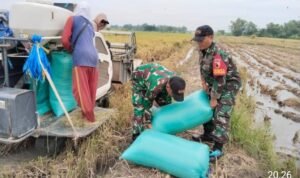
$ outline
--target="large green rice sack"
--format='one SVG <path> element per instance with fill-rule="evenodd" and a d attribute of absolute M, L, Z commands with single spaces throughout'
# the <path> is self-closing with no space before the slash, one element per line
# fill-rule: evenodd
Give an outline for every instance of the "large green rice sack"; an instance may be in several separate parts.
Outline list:
<path fill-rule="evenodd" d="M 41 116 L 50 111 L 51 111 L 51 108 L 49 100 L 49 84 L 47 80 L 46 79 L 42 81 L 38 81 L 36 84 L 32 83 L 35 82 L 32 80 L 30 85 L 30 89 L 35 90 L 36 101 L 37 111 L 40 116 Z M 33 86 L 35 85 L 35 87 Z"/>
<path fill-rule="evenodd" d="M 183 102 L 179 102 L 170 104 L 157 109 L 153 113 L 152 128 L 158 131 L 165 133 L 175 134 L 195 127 L 205 123 L 211 120 L 213 115 L 213 112 L 210 106 L 209 98 L 205 91 L 199 90 L 187 96 Z"/>
<path fill-rule="evenodd" d="M 72 58 L 70 54 L 64 51 L 55 51 L 51 53 L 51 61 L 52 79 L 61 98 L 68 112 L 76 108 L 77 104 L 74 98 L 72 91 Z M 56 116 L 58 117 L 64 114 L 63 110 L 60 105 L 51 87 L 50 89 L 50 103 L 53 111 Z"/>
<path fill-rule="evenodd" d="M 202 178 L 206 177 L 209 169 L 209 148 L 207 145 L 196 142 L 189 141 L 175 136 L 159 132 L 152 130 L 146 130 L 141 134 L 127 150 L 122 154 L 121 158 L 127 160 L 136 164 L 141 165 L 148 167 L 153 167 L 168 173 L 177 177 L 188 178 Z"/>

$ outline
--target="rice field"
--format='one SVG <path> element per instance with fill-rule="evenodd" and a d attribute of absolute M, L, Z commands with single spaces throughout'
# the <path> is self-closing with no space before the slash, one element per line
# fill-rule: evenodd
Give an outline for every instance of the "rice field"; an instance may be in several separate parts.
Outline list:
<path fill-rule="evenodd" d="M 131 131 L 130 133 L 132 111 L 131 98 L 131 87 L 129 83 L 122 86 L 115 86 L 117 89 L 110 99 L 111 104 L 110 107 L 117 110 L 117 114 L 87 138 L 79 140 L 76 146 L 72 140 L 68 140 L 66 148 L 58 155 L 54 157 L 41 156 L 37 154 L 32 161 L 26 159 L 10 164 L 4 162 L 7 155 L 12 155 L 23 149 L 31 149 L 30 146 L 15 145 L 8 147 L 0 145 L 0 153 L 4 160 L 0 161 L 0 177 L 11 176 L 21 177 L 25 176 L 32 177 L 45 177 L 49 176 L 62 177 L 167 177 L 166 174 L 154 169 L 150 169 L 132 165 L 124 161 L 119 161 L 119 155 L 129 146 L 131 139 Z M 295 125 L 299 124 L 297 117 L 299 106 L 300 82 L 300 40 L 291 40 L 249 37 L 239 37 L 217 36 L 216 41 L 220 42 L 224 48 L 231 52 L 234 58 L 240 67 L 249 71 L 247 86 L 249 90 L 249 95 L 253 95 L 256 100 L 255 106 L 268 110 L 254 117 L 263 118 L 268 115 L 273 123 L 276 117 Z M 199 72 L 197 59 L 198 57 L 197 51 L 192 53 L 191 60 L 182 65 L 178 65 L 186 56 L 188 52 L 194 46 L 191 42 L 192 34 L 165 33 L 151 32 L 136 32 L 137 44 L 137 51 L 136 58 L 142 59 L 144 63 L 151 62 L 157 62 L 163 64 L 168 68 L 177 72 L 186 78 L 190 87 L 187 89 L 189 93 L 200 88 Z M 227 164 L 232 162 L 235 167 L 226 166 L 227 175 L 244 177 L 265 174 L 268 172 L 262 173 L 256 158 L 249 157 L 249 152 L 239 148 L 239 143 L 231 143 L 226 150 L 228 150 Z M 276 148 L 293 156 L 300 154 L 294 151 L 300 144 L 300 140 L 296 138 L 295 144 L 289 141 L 275 144 Z M 108 41 L 113 42 L 123 41 L 124 39 L 114 36 L 105 36 Z M 288 133 L 285 137 L 293 141 L 295 128 L 291 127 L 292 133 Z M 283 116 L 286 112 L 292 112 L 297 115 L 292 117 L 295 120 Z M 268 114 L 280 110 L 281 114 Z M 272 101 L 272 106 L 264 102 L 269 100 Z M 294 95 L 282 93 L 283 90 Z M 280 102 L 287 106 L 281 107 L 280 108 Z M 234 161 L 241 162 L 242 167 Z M 257 174 L 250 171 L 256 171 L 261 173 Z M 275 129 L 278 130 L 275 123 Z M 282 132 L 281 128 L 278 132 Z M 285 145 L 289 146 L 282 148 Z M 286 95 L 290 97 L 285 98 Z M 284 109 L 287 107 L 291 109 Z"/>

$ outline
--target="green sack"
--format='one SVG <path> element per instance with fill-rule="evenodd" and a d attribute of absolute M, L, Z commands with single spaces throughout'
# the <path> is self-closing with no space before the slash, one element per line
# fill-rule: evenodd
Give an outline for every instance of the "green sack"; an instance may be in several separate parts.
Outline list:
<path fill-rule="evenodd" d="M 207 177 L 208 172 L 209 168 L 209 147 L 206 145 L 201 143 L 189 141 L 175 136 L 163 133 L 158 132 L 153 130 L 146 130 L 141 134 L 127 150 L 122 154 L 121 158 L 129 161 L 139 165 L 156 168 L 177 177 L 188 178 L 202 178 Z"/>
<path fill-rule="evenodd" d="M 68 53 L 64 51 L 55 51 L 51 53 L 51 66 L 52 74 L 51 76 L 54 84 L 64 104 L 67 111 L 70 111 L 76 108 L 77 104 L 73 95 L 72 90 L 72 67 L 73 63 L 72 60 L 72 56 Z M 50 102 L 52 109 L 54 113 L 57 117 L 61 116 L 64 114 L 63 110 L 58 101 L 51 87 L 50 88 Z"/>
<path fill-rule="evenodd" d="M 36 101 L 37 111 L 40 116 L 42 116 L 46 113 L 52 110 L 51 109 L 51 108 L 49 100 L 49 84 L 47 80 L 45 78 L 45 80 L 37 82 L 35 88 L 33 82 L 36 82 L 33 80 L 31 80 L 30 89 L 34 90 L 35 91 Z"/>
<path fill-rule="evenodd" d="M 213 115 L 213 111 L 210 106 L 209 98 L 205 91 L 199 90 L 187 96 L 183 102 L 178 102 L 167 105 L 157 109 L 153 112 L 152 129 L 165 133 L 175 134 L 181 132 L 185 131 L 205 123 L 211 120 Z"/>

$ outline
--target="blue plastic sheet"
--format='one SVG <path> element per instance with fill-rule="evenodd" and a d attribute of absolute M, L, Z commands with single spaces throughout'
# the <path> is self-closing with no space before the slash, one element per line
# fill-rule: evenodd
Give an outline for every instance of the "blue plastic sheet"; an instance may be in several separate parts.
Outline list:
<path fill-rule="evenodd" d="M 32 39 L 33 43 L 33 46 L 29 55 L 23 67 L 23 72 L 28 74 L 31 77 L 40 81 L 41 81 L 45 78 L 43 72 L 42 67 L 39 61 L 39 57 L 43 65 L 45 70 L 48 71 L 49 74 L 51 74 L 50 64 L 48 60 L 47 56 L 43 49 L 40 45 L 39 43 L 41 42 L 42 38 L 42 37 L 37 35 L 33 35 Z"/>

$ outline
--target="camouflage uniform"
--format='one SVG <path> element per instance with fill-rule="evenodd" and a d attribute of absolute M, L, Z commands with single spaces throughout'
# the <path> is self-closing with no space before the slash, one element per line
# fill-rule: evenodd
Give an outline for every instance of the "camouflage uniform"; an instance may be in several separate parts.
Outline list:
<path fill-rule="evenodd" d="M 154 99 L 159 106 L 170 104 L 172 102 L 172 98 L 168 94 L 166 89 L 166 85 L 169 79 L 175 75 L 175 74 L 164 67 L 158 64 L 151 63 L 140 66 L 136 68 L 132 75 L 132 102 L 134 107 L 133 128 L 133 134 L 137 134 L 141 133 L 144 129 L 144 123 L 143 119 L 145 118 L 147 122 L 151 122 L 151 113 L 150 109 L 152 106 Z"/>
<path fill-rule="evenodd" d="M 218 104 L 215 109 L 212 121 L 204 124 L 204 128 L 205 134 L 209 134 L 215 142 L 222 144 L 227 143 L 229 138 L 228 132 L 229 130 L 230 115 L 232 111 L 233 107 L 235 103 L 235 97 L 241 86 L 241 80 L 235 64 L 234 63 L 231 56 L 226 52 L 218 47 L 215 43 L 211 43 L 213 44 L 207 49 L 202 51 L 202 56 L 200 58 L 200 68 L 201 78 L 204 79 L 207 85 L 210 98 L 217 98 Z M 213 74 L 213 59 L 216 54 L 219 54 L 227 67 L 227 72 L 225 76 L 221 76 L 215 77 Z"/>

